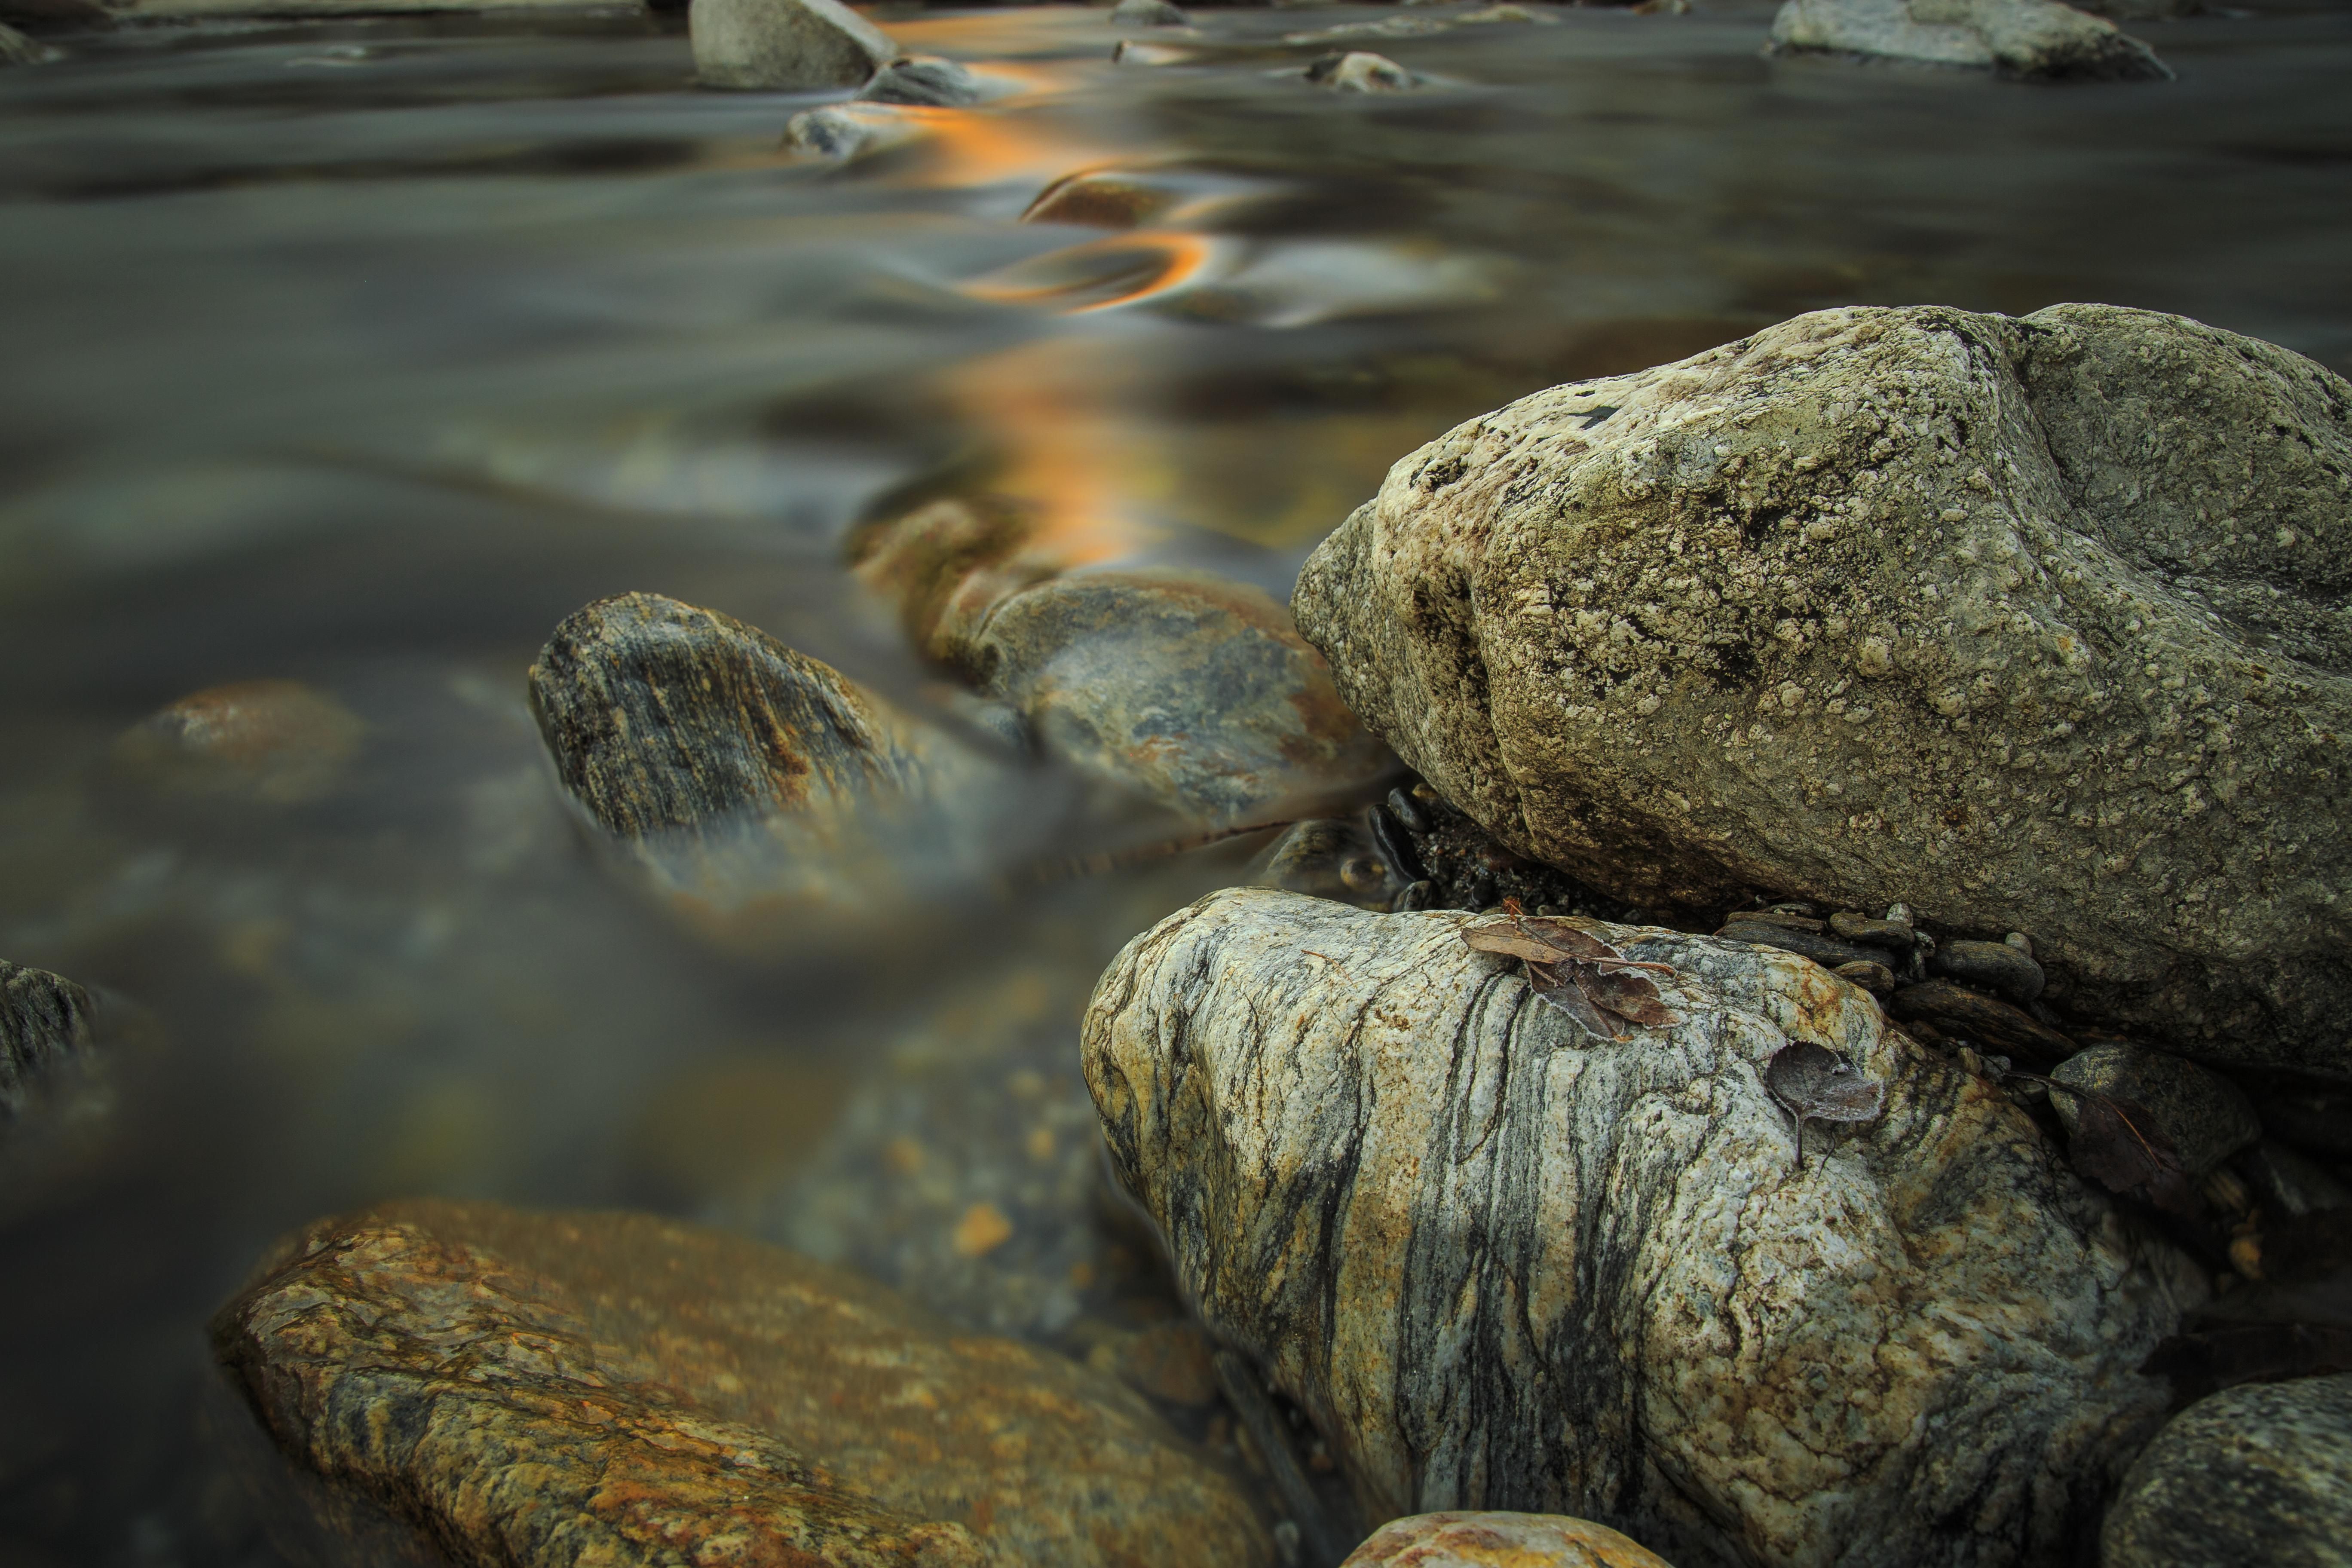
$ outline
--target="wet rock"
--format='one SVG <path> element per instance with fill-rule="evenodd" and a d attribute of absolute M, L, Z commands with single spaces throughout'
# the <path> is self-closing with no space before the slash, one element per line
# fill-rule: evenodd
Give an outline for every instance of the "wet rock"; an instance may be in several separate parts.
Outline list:
<path fill-rule="evenodd" d="M 2352 1534 L 2352 1374 L 2234 1387 L 2197 1403 L 2167 1426 L 2133 1465 L 2102 1530 L 2103 1568 L 2234 1568 L 2251 1565 L 2341 1563 Z"/>
<path fill-rule="evenodd" d="M 1361 789 L 1389 765 L 1388 753 L 1342 706 L 1321 658 L 1298 637 L 1282 606 L 1255 587 L 1182 574 L 1103 574 L 1055 578 L 1004 600 L 954 653 L 980 689 L 1021 710 L 1044 747 L 1081 769 L 1197 819 L 1219 824 L 1267 820 L 1299 804 Z"/>
<path fill-rule="evenodd" d="M 23 1113 L 51 1076 L 85 1060 L 91 1046 L 91 1000 L 80 985 L 56 973 L 0 961 L 0 1117 L 12 1119 Z"/>
<path fill-rule="evenodd" d="M 988 762 L 900 714 L 825 666 L 730 617 L 654 595 L 633 594 L 593 603 L 561 623 L 528 674 L 531 707 L 564 790 L 683 914 L 718 931 L 812 908 L 850 909 L 982 875 L 991 857 L 990 820 L 1004 809 L 1003 780 Z"/>
<path fill-rule="evenodd" d="M 1305 72 L 1307 80 L 1335 90 L 1363 92 L 1393 92 L 1409 90 L 1416 84 L 1412 74 L 1388 58 L 1366 51 L 1335 51 L 1311 62 Z"/>
<path fill-rule="evenodd" d="M 1110 10 L 1108 19 L 1113 26 L 1134 27 L 1174 27 L 1189 26 L 1191 19 L 1185 12 L 1169 0 L 1119 0 Z"/>
<path fill-rule="evenodd" d="M 2171 1142 L 2184 1166 L 2192 1175 L 2202 1175 L 2261 1137 L 2260 1123 L 2245 1095 L 2226 1079 L 2183 1058 L 2123 1043 L 2095 1045 L 2063 1061 L 2049 1074 L 2055 1082 L 2138 1103 L 2151 1113 L 2158 1129 Z M 2076 1103 L 2073 1096 L 2053 1093 L 2053 1103 L 2071 1132 L 2075 1124 Z"/>
<path fill-rule="evenodd" d="M 1256 881 L 1263 885 L 1382 911 L 1391 909 L 1407 887 L 1421 879 L 1391 862 L 1360 818 L 1314 818 L 1294 824 L 1271 846 Z"/>
<path fill-rule="evenodd" d="M 977 103 L 985 96 L 979 79 L 961 63 L 937 57 L 901 56 L 881 68 L 856 96 L 860 100 L 932 107 L 954 107 Z"/>
<path fill-rule="evenodd" d="M 2042 994 L 2045 984 L 2042 971 L 2029 953 L 2006 942 L 1958 940 L 1943 944 L 1927 958 L 1927 973 L 1991 991 L 2019 1004 L 2031 1003 Z"/>
<path fill-rule="evenodd" d="M 1885 949 L 1898 954 L 1908 954 L 1916 942 L 1916 931 L 1907 921 L 1872 918 L 1851 912 L 1841 911 L 1830 917 L 1829 929 L 1834 935 L 1847 942 Z"/>
<path fill-rule="evenodd" d="M 2052 0 L 1790 0 L 1776 16 L 1771 37 L 1776 50 L 1867 56 L 1949 66 L 1991 68 L 2006 75 L 2036 79 L 2168 80 L 2173 74 L 2146 44 L 2120 32 L 2111 22 Z"/>
<path fill-rule="evenodd" d="M 878 1287 L 758 1243 L 630 1214 L 531 1214 L 493 1205 L 416 1201 L 317 1223 L 278 1253 L 214 1321 L 215 1352 L 261 1425 L 292 1463 L 331 1486 L 325 1497 L 380 1510 L 428 1555 L 549 1568 L 591 1562 L 868 1564 L 1268 1563 L 1269 1542 L 1236 1484 L 1200 1459 L 1132 1394 L 1060 1358 L 1008 1341 L 960 1338 Z"/>
<path fill-rule="evenodd" d="M 862 111 L 854 107 L 832 105 L 796 113 L 786 123 L 782 145 L 806 157 L 832 162 L 845 162 L 910 139 L 917 132 L 886 112 Z"/>
<path fill-rule="evenodd" d="M 698 81 L 712 88 L 802 90 L 859 86 L 901 53 L 885 34 L 839 0 L 694 0 L 689 14 L 692 49 Z"/>
<path fill-rule="evenodd" d="M 1810 932 L 1793 925 L 1742 919 L 1735 916 L 1715 934 L 1727 941 L 1763 944 L 1800 954 L 1829 969 L 1853 963 L 1878 963 L 1881 958 L 1881 951 L 1849 943 Z"/>
<path fill-rule="evenodd" d="M 1192 193 L 1150 172 L 1113 170 L 1082 171 L 1061 178 L 1046 188 L 1022 216 L 1021 221 L 1123 229 L 1135 227 L 1160 218 L 1187 200 Z"/>
<path fill-rule="evenodd" d="M 334 699 L 297 680 L 262 679 L 205 689 L 170 704 L 121 736 L 111 750 L 118 772 L 159 793 L 191 797 L 247 800 L 280 805 L 307 805 L 334 793 L 365 737 L 366 725 Z"/>
<path fill-rule="evenodd" d="M 1927 1023 L 1948 1037 L 1972 1043 L 1988 1053 L 2011 1057 L 2028 1064 L 2048 1065 L 2074 1054 L 2074 1042 L 2014 1005 L 1947 980 L 1933 980 L 1898 989 L 1888 1001 L 1888 1011 L 1900 1021 Z"/>
<path fill-rule="evenodd" d="M 2238 1163 L 2259 1202 L 2294 1217 L 2352 1205 L 2352 1190 L 2322 1167 L 2284 1146 L 2264 1141 L 2249 1149 Z"/>
<path fill-rule="evenodd" d="M 1380 1528 L 1347 1558 L 1341 1568 L 1669 1568 L 1665 1562 L 1620 1532 L 1583 1520 L 1544 1514 L 1454 1511 L 1425 1514 L 1392 1521 Z"/>
<path fill-rule="evenodd" d="M 2352 1075 L 2341 1010 L 2352 991 L 2352 935 L 2336 892 L 2352 874 L 2352 840 L 2339 831 L 2340 735 L 2352 731 L 2352 623 L 2338 585 L 2352 582 L 2352 386 L 2300 355 L 2172 316 L 2098 305 L 2060 305 L 2016 320 L 1933 307 L 1834 310 L 1801 317 L 1673 366 L 1551 388 L 1464 426 L 1409 458 L 1306 564 L 1293 602 L 1352 708 L 1431 783 L 1512 847 L 1645 907 L 1722 908 L 1760 886 L 1835 908 L 1877 908 L 1897 891 L 1939 929 L 2038 932 L 2037 960 L 2070 1005 L 2206 1058 Z"/>
<path fill-rule="evenodd" d="M 1885 996 L 1895 988 L 1896 977 L 1892 970 L 1883 963 L 1868 961 L 1856 961 L 1832 966 L 1833 973 L 1875 994 Z"/>
<path fill-rule="evenodd" d="M 5 23 L 0 23 L 0 66 L 41 64 L 61 58 L 60 52 L 40 43 Z"/>
<path fill-rule="evenodd" d="M 1630 958 L 1673 966 L 1657 983 L 1679 1021 L 1603 1042 L 1534 1000 L 1517 962 L 1469 951 L 1452 914 L 1377 915 L 1262 889 L 1213 893 L 1130 943 L 1102 978 L 1085 1020 L 1084 1058 L 1117 1172 L 1160 1225 L 1211 1332 L 1255 1354 L 1329 1440 L 1371 1518 L 1437 1509 L 1501 1508 L 1610 1519 L 1672 1560 L 1895 1564 L 2058 1562 L 2099 1506 L 2102 1473 L 2163 1405 L 2164 1385 L 2133 1371 L 2201 1289 L 2174 1253 L 2129 1234 L 1999 1090 L 1885 1026 L 1875 1002 L 1799 957 L 1654 928 L 1585 925 Z M 1793 1121 L 1763 1088 L 1763 1068 L 1795 1037 L 1817 1044 L 1885 1087 L 1875 1121 L 1811 1124 L 1801 1165 Z"/>

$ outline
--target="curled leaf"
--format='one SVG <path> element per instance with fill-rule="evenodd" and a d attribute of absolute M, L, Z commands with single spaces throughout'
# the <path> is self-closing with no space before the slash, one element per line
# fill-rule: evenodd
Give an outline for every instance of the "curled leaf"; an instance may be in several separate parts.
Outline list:
<path fill-rule="evenodd" d="M 1566 1014 L 1592 1035 L 1613 1040 L 1624 1037 L 1624 1033 L 1610 1016 L 1600 1011 L 1576 983 L 1574 976 L 1547 965 L 1531 963 L 1528 966 L 1528 977 L 1536 997 Z"/>
<path fill-rule="evenodd" d="M 1784 1047 L 1767 1060 L 1763 1076 L 1767 1089 L 1801 1123 L 1807 1120 L 1863 1123 L 1878 1118 L 1884 1107 L 1885 1085 L 1858 1072 L 1843 1057 L 1823 1046 L 1799 1040 Z"/>
<path fill-rule="evenodd" d="M 1612 1040 L 1627 1037 L 1620 1021 L 1654 1026 L 1678 1022 L 1647 972 L 1672 976 L 1675 972 L 1670 964 L 1629 959 L 1606 942 L 1559 917 L 1526 917 L 1508 905 L 1503 918 L 1462 926 L 1461 938 L 1472 949 L 1523 959 L 1536 996 L 1568 1015 L 1591 1034 Z"/>

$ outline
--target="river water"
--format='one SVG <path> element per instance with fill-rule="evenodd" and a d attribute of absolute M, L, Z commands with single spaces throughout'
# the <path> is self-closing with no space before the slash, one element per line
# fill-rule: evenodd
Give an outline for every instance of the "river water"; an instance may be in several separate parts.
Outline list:
<path fill-rule="evenodd" d="M 1019 90 L 982 109 L 919 113 L 916 139 L 840 170 L 794 159 L 779 134 L 807 97 L 698 92 L 682 26 L 629 10 L 142 27 L 68 41 L 69 59 L 0 79 L 0 954 L 107 989 L 131 1020 L 102 1135 L 17 1151 L 0 1204 L 0 1562 L 164 1564 L 275 1561 L 198 1452 L 202 1322 L 278 1233 L 333 1208 L 412 1193 L 656 1208 L 795 1238 L 774 1208 L 891 1040 L 950 1055 L 1007 1008 L 1070 1040 L 1092 974 L 1144 923 L 1241 873 L 1238 853 L 1205 853 L 981 898 L 844 942 L 728 952 L 658 919 L 598 864 L 558 798 L 521 700 L 521 672 L 558 619 L 599 595 L 646 588 L 729 612 L 910 700 L 936 683 L 843 567 L 845 536 L 895 496 L 971 481 L 1022 500 L 1057 560 L 1187 564 L 1285 591 L 1303 554 L 1409 450 L 1461 419 L 1541 385 L 1673 360 L 1804 310 L 1928 301 L 2015 313 L 2073 299 L 2172 310 L 2352 368 L 2352 8 L 2286 5 L 2138 26 L 2180 74 L 2170 86 L 2030 88 L 1971 74 L 1759 56 L 1771 5 L 1734 1 L 1677 17 L 1598 10 L 1368 42 L 1430 79 L 1410 96 L 1327 94 L 1296 73 L 1330 43 L 1286 37 L 1445 8 L 1223 11 L 1117 64 L 1100 10 L 877 13 L 907 47 L 971 61 Z M 357 715 L 365 735 L 331 792 L 301 804 L 187 802 L 126 774 L 113 739 L 146 713 L 196 689 L 255 678 L 304 680 Z M 1057 178 L 1138 171 L 1179 200 L 1138 230 L 1020 221 Z"/>

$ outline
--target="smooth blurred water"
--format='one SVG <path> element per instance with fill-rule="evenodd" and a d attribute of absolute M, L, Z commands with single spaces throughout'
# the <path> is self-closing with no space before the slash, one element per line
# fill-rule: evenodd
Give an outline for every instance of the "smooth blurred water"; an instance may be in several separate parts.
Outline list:
<path fill-rule="evenodd" d="M 1026 500 L 1063 559 L 1186 563 L 1285 591 L 1302 554 L 1420 441 L 1528 390 L 1680 357 L 1809 308 L 1925 301 L 2011 312 L 2081 299 L 2172 310 L 2352 366 L 2352 10 L 2302 5 L 2138 26 L 2181 75 L 2171 86 L 2028 87 L 1967 73 L 1759 56 L 1770 5 L 1735 3 L 1677 17 L 1598 11 L 1366 43 L 1435 79 L 1410 97 L 1333 96 L 1294 74 L 1324 47 L 1283 36 L 1408 14 L 1364 7 L 1202 13 L 1201 37 L 1152 37 L 1171 64 L 1113 64 L 1103 12 L 1074 8 L 882 15 L 908 47 L 1001 68 L 1026 90 L 981 110 L 927 113 L 919 140 L 842 171 L 795 162 L 778 139 L 803 96 L 698 92 L 682 28 L 634 12 L 144 28 L 67 41 L 68 61 L 0 77 L 0 957 L 57 969 L 142 1006 L 158 1041 L 119 1063 L 117 1133 L 98 1150 L 13 1166 L 0 1242 L 0 1560 L 160 1563 L 268 1560 L 190 1448 L 201 1322 L 278 1232 L 334 1207 L 417 1191 L 744 1215 L 823 1128 L 860 1057 L 1017 972 L 1071 1037 L 1091 973 L 1141 925 L 1237 874 L 1235 855 L 1197 857 L 951 905 L 847 952 L 715 952 L 651 913 L 596 864 L 557 798 L 521 700 L 521 672 L 559 617 L 598 595 L 647 588 L 730 612 L 911 701 L 935 682 L 842 567 L 843 535 L 896 489 L 961 473 Z M 291 809 L 174 804 L 110 773 L 107 748 L 124 725 L 197 688 L 266 676 L 310 681 L 371 727 L 341 791 Z M 1017 220 L 1055 178 L 1086 169 L 1145 170 L 1192 193 L 1171 217 L 1124 233 Z"/>

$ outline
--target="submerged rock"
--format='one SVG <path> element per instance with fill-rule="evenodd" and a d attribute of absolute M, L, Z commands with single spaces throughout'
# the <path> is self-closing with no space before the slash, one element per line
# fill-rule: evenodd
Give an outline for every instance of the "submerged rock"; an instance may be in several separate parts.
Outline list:
<path fill-rule="evenodd" d="M 593 603 L 562 622 L 528 674 L 531 707 L 564 790 L 686 915 L 727 923 L 814 908 L 853 909 L 979 876 L 993 862 L 992 825 L 1005 805 L 1002 770 L 897 711 L 822 664 L 730 617 L 654 595 L 631 594 Z"/>
<path fill-rule="evenodd" d="M 1775 17 L 1771 43 L 1777 50 L 1860 55 L 1942 65 L 1994 68 L 2004 74 L 2036 79 L 2168 80 L 2173 74 L 2146 44 L 2119 31 L 2112 22 L 2053 0 L 1788 0 Z"/>
<path fill-rule="evenodd" d="M 124 733 L 111 750 L 117 770 L 161 794 L 249 800 L 281 805 L 310 804 L 335 792 L 365 737 L 367 726 L 333 698 L 294 679 L 260 679 L 210 688 L 178 700 Z"/>
<path fill-rule="evenodd" d="M 91 999 L 79 984 L 52 973 L 0 961 L 0 1118 L 14 1118 L 22 1114 L 51 1076 L 86 1059 L 91 1046 Z"/>
<path fill-rule="evenodd" d="M 1306 564 L 1293 603 L 1352 708 L 1434 785 L 1511 847 L 1645 907 L 1726 908 L 1757 887 L 1851 910 L 1905 897 L 1941 930 L 2033 931 L 2053 1001 L 2205 1058 L 2352 1075 L 2341 1011 L 2352 993 L 2341 735 L 2352 732 L 2352 386 L 2281 348 L 2150 311 L 2065 304 L 2015 320 L 1932 307 L 1817 311 L 1672 366 L 1552 388 L 1467 424 L 1408 458 Z"/>
<path fill-rule="evenodd" d="M 1119 0 L 1109 11 L 1108 20 L 1115 26 L 1136 27 L 1178 27 L 1189 26 L 1191 19 L 1183 10 L 1168 0 Z"/>
<path fill-rule="evenodd" d="M 284 1247 L 214 1321 L 214 1344 L 236 1387 L 286 1458 L 320 1481 L 321 1524 L 345 1530 L 353 1502 L 378 1511 L 418 1552 L 532 1568 L 720 1561 L 754 1564 L 1218 1565 L 1270 1563 L 1272 1545 L 1244 1494 L 1124 1388 L 1056 1356 L 1007 1341 L 959 1337 L 877 1287 L 774 1248 L 643 1215 L 529 1213 L 491 1205 L 416 1201 L 317 1223 Z"/>
<path fill-rule="evenodd" d="M 2204 1398 L 2169 1423 L 2132 1466 L 2101 1532 L 2103 1568 L 2230 1568 L 2341 1564 L 2352 1536 L 2352 1373 L 2242 1386 Z"/>
<path fill-rule="evenodd" d="M 932 107 L 963 106 L 980 101 L 984 95 L 980 80 L 967 68 L 952 60 L 936 57 L 902 56 L 883 66 L 855 97 L 860 100 Z"/>
<path fill-rule="evenodd" d="M 1340 1568 L 1670 1568 L 1664 1561 L 1618 1531 L 1585 1521 L 1555 1515 L 1458 1511 L 1430 1513 L 1391 1521 L 1376 1531 L 1348 1557 Z"/>
<path fill-rule="evenodd" d="M 1410 90 L 1416 83 L 1412 72 L 1384 56 L 1361 50 L 1328 53 L 1309 64 L 1305 72 L 1307 80 L 1335 90 L 1364 92 L 1391 92 Z"/>
<path fill-rule="evenodd" d="M 699 82 L 714 88 L 801 90 L 859 86 L 901 53 L 885 33 L 838 0 L 694 0 L 689 14 L 692 51 Z"/>
<path fill-rule="evenodd" d="M 2106 1199 L 2078 1182 L 2005 1095 L 1889 1028 L 1871 998 L 1800 957 L 1654 928 L 1577 927 L 1651 964 L 1674 1021 L 1602 1041 L 1535 999 L 1517 961 L 1470 951 L 1454 914 L 1377 915 L 1277 891 L 1213 893 L 1129 944 L 1101 980 L 1084 1025 L 1084 1057 L 1116 1169 L 1169 1236 L 1180 1276 L 1213 1331 L 1256 1354 L 1328 1437 L 1370 1516 L 1476 1507 L 1567 1513 L 1623 1529 L 1674 1561 L 1897 1565 L 2062 1563 L 2097 1515 L 2105 1477 L 2162 1411 L 2166 1385 L 2135 1370 L 2203 1289 L 2176 1253 L 2128 1233 Z M 1765 1067 L 1796 1040 L 1884 1088 L 1874 1119 L 1810 1123 L 1801 1159 L 1797 1123 L 1765 1088 Z"/>

